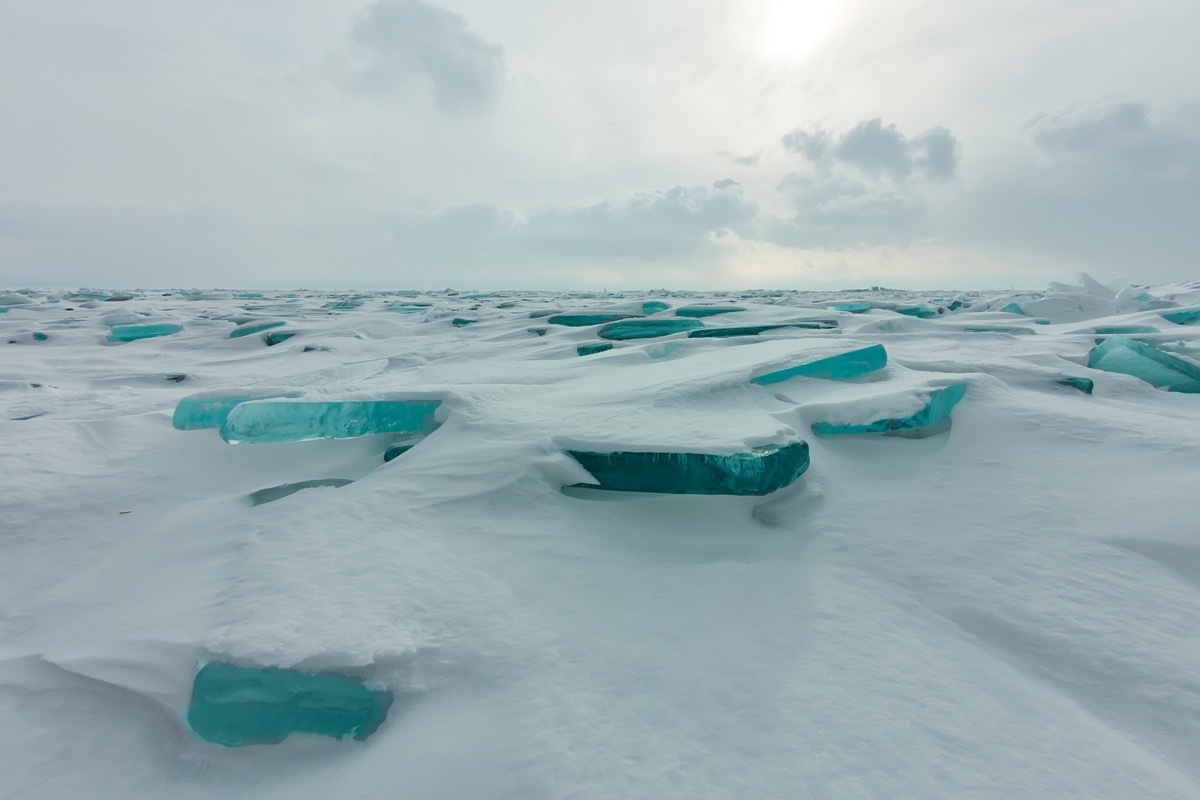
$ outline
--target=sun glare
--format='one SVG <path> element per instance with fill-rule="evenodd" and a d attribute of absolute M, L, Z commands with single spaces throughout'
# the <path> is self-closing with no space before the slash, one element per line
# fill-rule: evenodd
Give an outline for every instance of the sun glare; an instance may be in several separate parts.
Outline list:
<path fill-rule="evenodd" d="M 762 36 L 762 50 L 764 57 L 773 60 L 795 61 L 804 58 L 832 32 L 837 21 L 838 0 L 769 0 Z"/>

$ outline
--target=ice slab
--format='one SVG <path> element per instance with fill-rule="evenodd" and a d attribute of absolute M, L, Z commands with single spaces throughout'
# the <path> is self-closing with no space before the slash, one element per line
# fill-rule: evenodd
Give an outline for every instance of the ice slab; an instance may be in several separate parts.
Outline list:
<path fill-rule="evenodd" d="M 1088 366 L 1095 369 L 1130 375 L 1169 391 L 1189 393 L 1200 393 L 1200 365 L 1168 353 L 1146 344 L 1118 335 L 1112 335 L 1089 351 Z"/>
<path fill-rule="evenodd" d="M 1067 376 L 1058 380 L 1059 384 L 1074 388 L 1089 395 L 1093 394 L 1094 387 L 1094 383 L 1091 379 L 1074 376 Z"/>
<path fill-rule="evenodd" d="M 297 334 L 293 331 L 269 331 L 264 334 L 263 339 L 267 346 L 273 346 L 286 341 Z"/>
<path fill-rule="evenodd" d="M 613 349 L 612 343 L 595 343 L 597 344 L 582 345 L 576 348 L 578 356 L 585 356 L 607 351 Z"/>
<path fill-rule="evenodd" d="M 790 444 L 765 446 L 725 455 L 684 452 L 601 452 L 567 451 L 570 455 L 594 477 L 598 484 L 575 484 L 579 487 L 630 492 L 703 495 L 765 495 L 790 485 L 806 471 L 809 465 L 809 448 L 806 442 L 798 441 Z"/>
<path fill-rule="evenodd" d="M 902 315 L 914 317 L 921 319 L 932 319 L 939 316 L 939 310 L 936 306 L 922 305 L 915 305 L 913 306 L 896 306 L 893 310 Z"/>
<path fill-rule="evenodd" d="M 689 331 L 704 327 L 699 319 L 666 319 L 638 319 L 621 321 L 610 323 L 601 328 L 597 334 L 600 338 L 620 341 L 653 338 Z"/>
<path fill-rule="evenodd" d="M 1119 325 L 1114 326 L 1099 326 L 1092 329 L 1095 334 L 1106 335 L 1152 334 L 1161 332 L 1157 328 L 1149 326 Z"/>
<path fill-rule="evenodd" d="M 751 378 L 752 384 L 767 385 L 781 382 L 796 377 L 820 378 L 832 380 L 848 380 L 884 368 L 887 363 L 887 353 L 882 345 L 877 344 L 817 359 L 784 369 L 771 371 Z"/>
<path fill-rule="evenodd" d="M 351 479 L 333 478 L 324 478 L 288 483 L 255 491 L 248 496 L 252 505 L 256 506 L 282 499 L 305 489 L 321 487 L 330 487 L 337 488 L 353 483 Z"/>
<path fill-rule="evenodd" d="M 393 699 L 390 692 L 371 689 L 355 679 L 335 674 L 312 674 L 290 669 L 242 667 L 227 663 L 212 662 L 201 668 L 195 677 L 187 717 L 188 724 L 197 735 L 210 742 L 228 747 L 278 743 L 295 733 L 317 734 L 341 740 L 348 736 L 360 741 L 374 733 L 385 719 Z"/>
<path fill-rule="evenodd" d="M 452 325 L 457 328 L 465 327 L 477 323 L 479 320 L 463 318 L 454 318 L 452 321 Z"/>
<path fill-rule="evenodd" d="M 826 310 L 853 313 L 866 313 L 870 311 L 872 307 L 870 303 L 866 302 L 853 302 L 849 303 L 838 303 L 825 306 Z"/>
<path fill-rule="evenodd" d="M 668 310 L 670 308 L 670 304 L 660 301 L 646 301 L 641 304 L 642 313 L 648 315 Z"/>
<path fill-rule="evenodd" d="M 639 316 L 637 314 L 627 313 L 594 313 L 590 314 L 559 314 L 549 317 L 548 323 L 569 327 L 584 327 L 610 323 Z"/>
<path fill-rule="evenodd" d="M 963 328 L 963 332 L 974 333 L 996 333 L 1012 335 L 1030 335 L 1034 333 L 1031 329 L 1022 327 L 1008 326 L 968 326 Z"/>
<path fill-rule="evenodd" d="M 888 416 L 865 422 L 836 419 L 812 423 L 811 428 L 814 433 L 823 436 L 871 433 L 898 433 L 928 429 L 933 430 L 943 429 L 950 420 L 951 411 L 964 396 L 967 388 L 965 382 L 929 390 L 927 400 L 922 398 L 923 405 L 916 412 Z M 860 409 L 854 404 L 845 404 L 841 409 L 855 416 L 861 415 L 863 409 L 869 409 L 873 399 L 867 397 Z"/>
<path fill-rule="evenodd" d="M 838 323 L 834 320 L 813 320 L 803 322 L 740 326 L 732 326 L 700 329 L 689 332 L 689 338 L 730 338 L 742 336 L 753 336 L 773 330 L 793 329 L 826 330 L 836 328 Z"/>
<path fill-rule="evenodd" d="M 274 328 L 283 326 L 287 324 L 285 320 L 264 320 L 240 325 L 229 333 L 228 338 L 232 339 L 239 338 L 268 330 Z"/>
<path fill-rule="evenodd" d="M 182 325 L 171 323 L 159 323 L 155 324 L 133 325 L 120 325 L 113 327 L 107 338 L 109 342 L 130 342 L 150 338 L 172 335 L 183 330 Z"/>
<path fill-rule="evenodd" d="M 382 433 L 428 434 L 436 429 L 435 413 L 441 404 L 440 400 L 418 399 L 343 401 L 283 400 L 252 400 L 235 406 L 219 429 L 222 438 L 231 443 L 278 443 L 328 439 L 352 438 Z"/>
<path fill-rule="evenodd" d="M 675 314 L 682 317 L 701 318 L 736 312 L 744 311 L 744 308 L 735 306 L 689 306 L 676 309 Z"/>
<path fill-rule="evenodd" d="M 219 428 L 225 420 L 234 407 L 246 401 L 286 397 L 300 397 L 299 392 L 281 388 L 261 388 L 231 391 L 221 390 L 202 392 L 185 397 L 179 401 L 173 415 L 173 427 L 179 430 L 197 430 Z"/>
<path fill-rule="evenodd" d="M 1173 323 L 1183 325 L 1191 325 L 1200 324 L 1200 308 L 1189 308 L 1185 309 L 1173 310 L 1169 312 L 1164 312 L 1160 315 L 1166 320 Z"/>

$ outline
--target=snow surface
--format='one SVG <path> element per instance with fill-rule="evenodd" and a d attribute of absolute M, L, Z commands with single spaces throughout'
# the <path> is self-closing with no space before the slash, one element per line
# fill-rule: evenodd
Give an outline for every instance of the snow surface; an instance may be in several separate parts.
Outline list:
<path fill-rule="evenodd" d="M 1137 337 L 1194 360 L 1200 352 L 1200 327 L 1166 323 L 1162 309 L 1200 305 L 1200 283 L 1126 289 L 1085 281 L 1040 292 L 629 293 L 622 297 L 497 292 L 472 299 L 447 293 L 337 294 L 137 291 L 125 302 L 60 292 L 1 294 L 0 330 L 0 798 L 899 798 L 1200 798 L 1200 399 L 1085 366 L 1097 325 L 1150 325 L 1163 333 Z M 366 743 L 295 735 L 280 745 L 227 749 L 200 741 L 183 722 L 193 676 L 209 660 L 340 672 L 396 694 L 388 719 Z M 176 431 L 174 405 L 191 394 L 270 388 L 314 399 L 441 397 L 441 428 L 386 465 L 390 435 L 284 444 L 225 444 L 215 430 Z M 795 485 L 766 498 L 628 495 L 560 490 L 590 479 L 563 449 L 732 451 L 799 437 L 810 442 L 812 467 Z M 744 307 L 705 323 L 723 326 L 837 318 L 836 331 L 784 329 L 746 338 L 641 340 L 579 358 L 598 328 L 557 327 L 530 312 L 638 309 L 645 300 Z M 948 432 L 922 439 L 873 436 L 813 437 L 807 426 L 832 409 L 853 420 L 908 410 L 923 391 L 955 381 L 969 384 Z M 845 383 L 800 378 L 761 388 L 748 377 L 822 354 L 880 343 L 889 350 L 887 369 Z M 106 316 L 123 324 L 181 323 L 182 333 L 124 344 L 106 343 Z M 285 319 L 294 338 L 268 348 L 259 334 L 228 339 L 239 323 Z M 271 486 L 328 479 L 352 480 L 253 505 L 248 495 Z M 955 298 L 970 305 L 925 321 L 882 308 L 883 304 L 946 306 Z M 1056 383 L 1067 374 L 1095 380 L 1094 397 Z M 830 303 L 877 302 L 864 315 L 826 311 Z M 966 332 L 967 326 L 1027 327 L 1023 335 Z"/>

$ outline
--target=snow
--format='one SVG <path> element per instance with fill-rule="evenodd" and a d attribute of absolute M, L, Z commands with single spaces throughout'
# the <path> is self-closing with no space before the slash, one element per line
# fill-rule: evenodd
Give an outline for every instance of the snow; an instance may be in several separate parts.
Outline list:
<path fill-rule="evenodd" d="M 289 798 L 1200 797 L 1200 527 L 1196 524 L 1200 398 L 1086 366 L 1098 325 L 1158 327 L 1132 337 L 1197 364 L 1200 326 L 1171 324 L 1163 312 L 1200 304 L 1200 284 L 1110 288 L 1089 279 L 1041 292 L 627 293 L 621 298 L 544 293 L 376 293 L 145 291 L 116 302 L 59 292 L 21 290 L 0 321 L 0 780 L 0 798 Z M 395 696 L 385 722 L 364 742 L 295 734 L 280 744 L 229 749 L 200 740 L 185 723 L 193 679 L 206 662 L 338 673 Z M 176 431 L 171 416 L 183 398 L 290 392 L 304 401 L 440 398 L 439 428 L 385 464 L 393 434 L 276 444 L 226 444 L 215 429 Z M 766 497 L 681 496 L 562 489 L 593 480 L 565 450 L 725 453 L 806 439 L 812 466 L 794 485 Z M 838 320 L 836 330 L 781 329 L 738 339 L 688 339 L 686 333 L 629 342 L 581 359 L 575 349 L 596 342 L 597 325 L 530 332 L 531 312 L 559 308 L 621 314 L 646 302 L 744 308 L 715 318 L 713 325 L 761 325 L 821 316 Z M 949 431 L 919 439 L 872 435 L 815 437 L 808 426 L 835 410 L 848 422 L 914 411 L 933 386 L 967 384 Z M 888 367 L 847 381 L 798 378 L 756 387 L 751 376 L 877 343 L 887 348 Z M 180 324 L 178 334 L 109 344 L 106 317 Z M 268 348 L 261 334 L 228 338 L 242 319 L 284 319 L 297 336 Z M 333 478 L 352 483 L 304 489 L 254 506 L 253 492 Z M 1020 324 L 1009 303 L 1051 324 L 1024 324 L 1022 336 L 966 330 Z M 936 319 L 904 316 L 884 306 L 942 308 Z M 1057 383 L 1070 375 L 1095 381 L 1091 397 Z M 828 304 L 871 302 L 867 313 L 826 311 Z"/>

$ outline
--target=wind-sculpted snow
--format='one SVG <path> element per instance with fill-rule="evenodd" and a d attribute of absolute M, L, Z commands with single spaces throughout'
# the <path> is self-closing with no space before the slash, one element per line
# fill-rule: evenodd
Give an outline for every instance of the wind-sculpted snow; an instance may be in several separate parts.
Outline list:
<path fill-rule="evenodd" d="M 1199 798 L 1200 544 L 1194 525 L 1200 396 L 1188 392 L 1200 363 L 1200 283 L 1105 286 L 1083 277 L 1077 283 L 998 291 L 884 289 L 606 292 L 217 290 L 0 288 L 0 475 L 0 796 L 19 798 L 311 798 L 798 797 Z M 664 321 L 693 326 L 663 337 L 602 340 L 603 325 Z M 178 324 L 177 333 L 119 344 L 106 340 L 113 328 Z M 235 327 L 287 320 L 286 324 L 230 339 Z M 704 319 L 674 310 L 736 308 Z"/>

